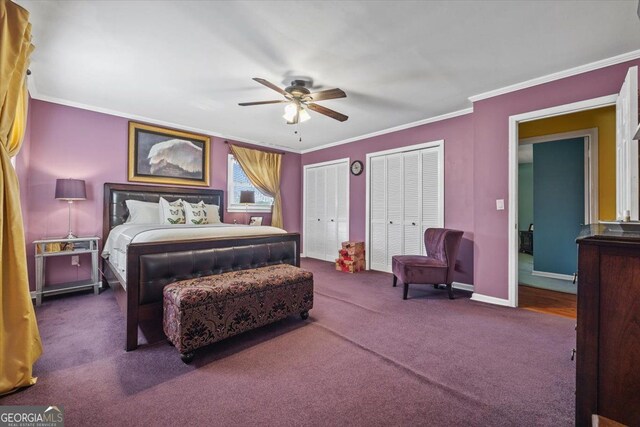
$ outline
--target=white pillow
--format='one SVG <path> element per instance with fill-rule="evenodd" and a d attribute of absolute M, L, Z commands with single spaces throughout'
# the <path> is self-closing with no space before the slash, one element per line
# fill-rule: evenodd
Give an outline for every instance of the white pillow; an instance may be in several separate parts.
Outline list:
<path fill-rule="evenodd" d="M 209 224 L 220 223 L 221 223 L 221 221 L 219 213 L 219 206 L 215 205 L 210 205 L 206 204 L 207 217 L 208 221 Z"/>
<path fill-rule="evenodd" d="M 125 203 L 129 211 L 129 215 L 125 223 L 140 224 L 157 224 L 158 220 L 159 204 L 157 203 L 146 202 L 135 200 L 126 200 Z"/>
<path fill-rule="evenodd" d="M 186 224 L 193 225 L 201 225 L 208 224 L 208 218 L 206 206 L 202 200 L 198 203 L 194 204 L 184 201 L 183 200 L 183 205 L 185 214 L 185 218 Z"/>
<path fill-rule="evenodd" d="M 160 224 L 185 224 L 185 212 L 183 207 L 183 203 L 181 199 L 179 199 L 173 202 L 169 202 L 165 199 L 161 197 L 159 203 L 160 207 L 159 211 L 160 215 Z"/>

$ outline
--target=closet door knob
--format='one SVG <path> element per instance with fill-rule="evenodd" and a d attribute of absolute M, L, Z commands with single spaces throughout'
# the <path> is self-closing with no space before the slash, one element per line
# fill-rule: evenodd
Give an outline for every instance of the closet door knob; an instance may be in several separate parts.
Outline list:
<path fill-rule="evenodd" d="M 334 219 L 331 219 L 331 222 L 334 222 Z"/>
<path fill-rule="evenodd" d="M 393 221 L 388 222 L 391 224 L 393 224 Z"/>
<path fill-rule="evenodd" d="M 412 225 L 414 226 L 417 224 L 414 222 L 412 222 Z"/>
<path fill-rule="evenodd" d="M 321 221 L 319 217 L 318 220 L 319 221 Z"/>

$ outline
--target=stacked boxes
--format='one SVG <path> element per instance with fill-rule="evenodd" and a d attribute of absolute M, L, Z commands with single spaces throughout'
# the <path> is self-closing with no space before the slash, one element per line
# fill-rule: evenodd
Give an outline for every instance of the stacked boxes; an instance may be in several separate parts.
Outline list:
<path fill-rule="evenodd" d="M 365 255 L 364 242 L 358 242 L 348 241 L 342 243 L 342 249 L 339 250 L 339 257 L 336 261 L 336 270 L 344 272 L 355 273 L 365 269 Z"/>

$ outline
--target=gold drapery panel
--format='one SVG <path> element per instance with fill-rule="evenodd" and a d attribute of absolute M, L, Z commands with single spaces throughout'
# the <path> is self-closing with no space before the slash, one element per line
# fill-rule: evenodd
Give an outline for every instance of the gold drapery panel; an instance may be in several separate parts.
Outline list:
<path fill-rule="evenodd" d="M 282 212 L 282 207 L 280 185 L 282 154 L 266 152 L 237 146 L 230 144 L 230 150 L 253 185 L 266 194 L 274 198 L 271 225 L 275 227 L 284 228 Z"/>
<path fill-rule="evenodd" d="M 37 380 L 32 375 L 32 368 L 42 351 L 41 341 L 29 292 L 25 240 L 20 200 L 19 181 L 10 160 L 20 150 L 26 128 L 28 97 L 25 78 L 30 55 L 34 47 L 31 43 L 31 26 L 28 20 L 29 15 L 27 11 L 9 0 L 0 0 L 0 224 L 0 395 L 34 384 Z"/>

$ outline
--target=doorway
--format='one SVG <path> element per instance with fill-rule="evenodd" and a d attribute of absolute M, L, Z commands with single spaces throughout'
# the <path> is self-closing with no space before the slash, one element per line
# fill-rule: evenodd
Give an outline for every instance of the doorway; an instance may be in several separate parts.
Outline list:
<path fill-rule="evenodd" d="M 615 95 L 510 117 L 510 199 L 509 304 L 514 307 L 530 308 L 532 297 L 552 311 L 556 302 L 563 311 L 567 303 L 559 300 L 575 301 L 576 286 L 572 283 L 573 274 L 577 269 L 577 250 L 574 243 L 581 225 L 599 221 L 615 214 Z M 523 172 L 518 156 L 521 146 L 530 151 L 529 170 L 531 182 L 531 199 L 534 195 L 535 183 L 533 177 L 535 163 L 533 152 L 537 152 L 536 158 L 547 160 L 539 165 L 538 172 L 538 199 L 542 198 L 542 208 L 538 207 L 538 219 L 534 210 L 528 220 L 520 211 L 518 204 L 521 183 L 518 174 Z M 528 236 L 531 243 L 529 247 L 525 244 Z M 554 186 L 554 179 L 561 185 Z M 576 312 L 574 306 L 567 309 Z M 600 173 L 604 164 L 606 171 Z M 602 166 L 599 160 L 605 158 Z M 603 121 L 606 115 L 606 126 Z"/>
<path fill-rule="evenodd" d="M 535 311 L 575 318 L 577 285 L 572 277 L 577 270 L 577 252 L 575 240 L 583 225 L 592 222 L 591 218 L 598 218 L 598 129 L 594 128 L 558 134 L 544 135 L 519 140 L 518 152 L 518 225 L 519 229 L 518 282 L 519 307 Z M 545 120 L 528 123 L 530 127 L 539 133 L 545 131 Z M 572 126 L 576 120 L 576 113 L 557 118 Z"/>
<path fill-rule="evenodd" d="M 599 217 L 598 188 L 598 128 L 567 132 L 520 139 L 518 150 L 518 226 L 519 230 L 518 265 L 518 284 L 565 293 L 577 294 L 573 276 L 577 268 L 577 252 L 575 246 L 575 238 L 579 233 L 582 225 L 597 221 Z M 578 117 L 581 113 L 567 115 L 554 120 L 572 125 L 579 120 L 597 124 L 601 115 L 595 117 L 595 110 L 584 117 Z M 549 126 L 548 119 L 529 123 L 523 133 L 544 132 Z M 601 117 L 611 121 L 615 120 L 615 111 L 611 110 Z M 613 141 L 608 139 L 609 149 L 613 151 Z"/>

